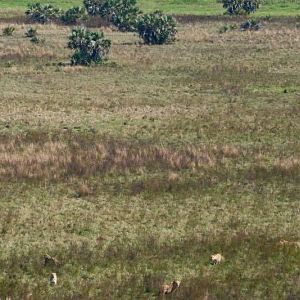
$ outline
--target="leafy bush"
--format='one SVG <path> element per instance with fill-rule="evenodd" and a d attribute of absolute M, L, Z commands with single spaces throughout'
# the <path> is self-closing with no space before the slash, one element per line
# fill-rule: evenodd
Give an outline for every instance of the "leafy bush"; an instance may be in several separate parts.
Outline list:
<path fill-rule="evenodd" d="M 225 8 L 226 8 L 228 14 L 232 15 L 235 14 L 249 14 L 254 12 L 259 8 L 260 0 L 222 0 L 223 6 Z"/>
<path fill-rule="evenodd" d="M 89 15 L 99 15 L 116 26 L 119 30 L 126 31 L 135 31 L 136 27 L 136 19 L 140 12 L 136 4 L 136 0 L 84 0 L 84 4 L 87 11 Z"/>
<path fill-rule="evenodd" d="M 27 11 L 25 13 L 32 21 L 42 23 L 42 24 L 55 20 L 59 19 L 61 13 L 60 9 L 56 8 L 53 6 L 49 4 L 44 5 L 39 3 L 35 3 L 33 4 L 29 4 L 28 7 Z"/>
<path fill-rule="evenodd" d="M 85 8 L 81 7 L 73 7 L 71 8 L 62 14 L 61 19 L 63 23 L 68 24 L 75 24 L 78 22 L 76 21 L 80 19 L 84 16 L 85 12 Z"/>
<path fill-rule="evenodd" d="M 262 28 L 262 25 L 259 20 L 255 19 L 250 19 L 245 22 L 241 24 L 241 30 L 243 31 L 250 30 L 254 30 L 256 31 Z"/>
<path fill-rule="evenodd" d="M 69 40 L 68 47 L 75 50 L 75 52 L 71 58 L 71 65 L 89 65 L 94 62 L 95 64 L 102 62 L 105 57 L 108 53 L 110 49 L 111 45 L 111 41 L 104 38 L 103 32 L 92 32 L 83 27 L 73 29 L 71 35 L 69 36 Z"/>
<path fill-rule="evenodd" d="M 174 41 L 177 32 L 176 25 L 176 20 L 171 16 L 166 15 L 159 11 L 150 14 L 146 14 L 140 17 L 137 22 L 137 29 L 139 36 L 143 39 L 146 44 L 162 44 Z"/>
<path fill-rule="evenodd" d="M 135 5 L 136 1 L 136 0 L 126 0 L 122 2 L 124 5 L 118 11 L 114 12 L 111 16 L 111 22 L 121 31 L 126 31 L 131 32 L 136 31 L 137 23 L 137 18 L 141 12 Z M 128 3 L 131 2 L 131 4 Z"/>
<path fill-rule="evenodd" d="M 2 32 L 3 32 L 3 35 L 8 36 L 12 36 L 14 31 L 15 31 L 15 27 L 11 26 L 7 26 L 9 27 L 5 27 Z"/>

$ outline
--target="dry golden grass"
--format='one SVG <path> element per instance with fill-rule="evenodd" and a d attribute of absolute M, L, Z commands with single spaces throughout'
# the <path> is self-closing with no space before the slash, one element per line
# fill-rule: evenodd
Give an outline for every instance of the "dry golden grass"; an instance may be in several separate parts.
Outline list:
<path fill-rule="evenodd" d="M 98 172 L 104 172 L 110 169 L 121 171 L 140 168 L 157 166 L 157 167 L 177 170 L 184 169 L 197 169 L 205 166 L 212 167 L 215 165 L 217 157 L 216 151 L 207 149 L 206 147 L 201 148 L 190 146 L 183 150 L 168 149 L 163 147 L 142 145 L 133 146 L 125 143 L 108 143 L 84 144 L 76 143 L 68 144 L 61 142 L 48 142 L 36 144 L 21 144 L 14 142 L 1 144 L 0 151 L 0 176 L 3 178 L 40 178 L 57 179 L 69 176 L 83 176 L 94 175 Z M 222 153 L 225 158 L 227 154 Z M 223 150 L 222 146 L 218 151 Z"/>
<path fill-rule="evenodd" d="M 279 169 L 283 172 L 289 174 L 299 174 L 300 170 L 300 156 L 293 156 L 295 157 L 291 157 L 284 159 L 280 159 L 276 160 L 275 165 L 275 167 Z"/>
<path fill-rule="evenodd" d="M 167 180 L 175 182 L 180 180 L 180 176 L 176 171 L 185 170 L 196 171 L 194 170 L 209 169 L 214 170 L 226 168 L 230 165 L 240 162 L 245 163 L 245 157 L 249 156 L 248 160 L 252 162 L 252 168 L 266 172 L 270 169 L 277 173 L 289 175 L 298 174 L 300 170 L 300 161 L 297 156 L 276 160 L 272 163 L 261 159 L 261 154 L 256 154 L 258 150 L 243 149 L 233 145 L 187 146 L 181 149 L 140 143 L 134 144 L 114 141 L 106 142 L 86 140 L 73 140 L 66 142 L 53 140 L 27 143 L 23 137 L 5 141 L 0 144 L 0 178 L 7 179 L 37 178 L 51 180 L 65 179 L 75 176 L 93 176 L 99 174 L 104 174 L 112 170 L 117 172 L 136 171 L 144 169 L 151 169 L 170 170 Z M 87 185 L 83 184 L 78 190 L 78 194 L 86 195 L 93 194 Z"/>

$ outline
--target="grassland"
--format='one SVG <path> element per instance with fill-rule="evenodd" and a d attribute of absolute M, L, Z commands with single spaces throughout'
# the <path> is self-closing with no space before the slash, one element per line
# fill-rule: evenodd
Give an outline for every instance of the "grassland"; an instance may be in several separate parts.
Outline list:
<path fill-rule="evenodd" d="M 68 64 L 70 53 L 66 45 L 70 28 L 56 25 L 35 26 L 45 43 L 33 45 L 23 35 L 29 25 L 17 24 L 13 37 L 0 36 L 0 142 L 0 299 L 10 295 L 12 299 L 155 299 L 161 283 L 177 279 L 182 281 L 181 287 L 170 299 L 300 299 L 299 247 L 292 245 L 280 245 L 279 240 L 299 241 L 300 209 L 299 197 L 300 187 L 300 36 L 296 18 L 279 18 L 264 22 L 264 28 L 257 32 L 241 32 L 237 30 L 222 34 L 217 31 L 226 21 L 206 19 L 198 23 L 180 23 L 177 43 L 155 47 L 143 46 L 134 34 L 119 33 L 106 27 L 105 33 L 114 43 L 108 62 L 96 67 L 72 67 Z M 213 266 L 209 263 L 210 254 L 221 252 L 227 260 L 222 264 Z M 59 259 L 59 265 L 44 266 L 43 258 L 46 253 Z M 51 272 L 58 272 L 58 286 L 50 287 L 48 281 Z M 8 24 L 0 23 L 0 31 Z"/>
<path fill-rule="evenodd" d="M 224 11 L 222 5 L 215 0 L 175 0 L 171 1 L 167 0 L 137 0 L 142 10 L 147 12 L 159 9 L 172 14 L 181 14 L 204 15 L 221 15 Z M 270 15 L 273 16 L 277 16 L 300 15 L 300 5 L 299 1 L 293 0 L 265 0 L 262 6 L 255 15 L 260 16 Z M 16 0 L 12 1 L 8 0 L 0 0 L 0 8 L 6 9 L 6 15 L 10 15 L 16 13 L 21 14 L 26 7 L 28 3 L 33 3 L 38 1 L 28 0 Z M 67 8 L 76 5 L 82 5 L 82 0 L 40 0 L 39 3 L 49 3 L 63 8 Z"/>

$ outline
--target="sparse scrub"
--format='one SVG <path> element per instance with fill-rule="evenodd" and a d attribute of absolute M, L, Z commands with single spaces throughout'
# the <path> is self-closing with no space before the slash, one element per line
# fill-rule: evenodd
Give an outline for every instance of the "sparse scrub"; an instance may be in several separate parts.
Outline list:
<path fill-rule="evenodd" d="M 240 26 L 242 31 L 251 30 L 257 31 L 261 29 L 262 27 L 262 25 L 260 21 L 256 19 L 252 19 L 254 18 L 250 19 L 241 24 L 241 26 Z"/>
<path fill-rule="evenodd" d="M 73 29 L 69 39 L 68 47 L 76 51 L 72 56 L 71 61 L 72 65 L 89 65 L 93 63 L 99 64 L 104 60 L 108 53 L 110 49 L 111 45 L 111 41 L 104 38 L 103 32 L 92 32 L 84 27 L 79 27 L 81 28 Z"/>
<path fill-rule="evenodd" d="M 49 4 L 33 3 L 35 4 L 29 4 L 27 9 L 25 13 L 31 21 L 37 22 L 42 24 L 57 20 L 60 18 L 61 14 L 61 10 Z"/>
<path fill-rule="evenodd" d="M 85 8 L 81 7 L 73 7 L 71 8 L 62 14 L 61 19 L 63 23 L 69 25 L 73 25 L 77 23 L 78 21 L 79 20 L 83 18 L 85 13 Z"/>
<path fill-rule="evenodd" d="M 159 11 L 155 12 L 150 14 L 146 14 L 142 16 L 140 16 L 137 22 L 137 29 L 139 36 L 143 39 L 145 43 L 150 45 L 159 44 L 163 44 L 175 41 L 177 31 L 176 26 L 176 20 L 172 16 L 166 15 Z"/>
<path fill-rule="evenodd" d="M 231 15 L 248 14 L 253 13 L 258 9 L 260 4 L 260 0 L 222 0 L 223 6 L 225 9 L 226 7 L 226 13 Z"/>
<path fill-rule="evenodd" d="M 15 30 L 15 27 L 11 26 L 7 26 L 9 27 L 5 27 L 2 31 L 3 35 L 6 36 L 12 36 Z"/>
<path fill-rule="evenodd" d="M 218 32 L 221 34 L 226 32 L 234 30 L 238 28 L 236 24 L 231 24 L 227 25 L 223 25 L 223 26 L 219 28 Z"/>
<path fill-rule="evenodd" d="M 25 37 L 29 38 L 30 42 L 34 43 L 32 44 L 37 44 L 44 43 L 45 41 L 44 39 L 40 39 L 38 36 L 37 30 L 31 27 L 25 32 Z"/>
<path fill-rule="evenodd" d="M 35 37 L 30 38 L 30 42 L 32 42 L 34 44 L 40 44 L 45 42 L 45 40 L 43 39 L 41 39 L 37 36 L 33 36 Z"/>
<path fill-rule="evenodd" d="M 25 32 L 25 36 L 29 38 L 32 38 L 37 36 L 37 30 L 31 27 Z"/>

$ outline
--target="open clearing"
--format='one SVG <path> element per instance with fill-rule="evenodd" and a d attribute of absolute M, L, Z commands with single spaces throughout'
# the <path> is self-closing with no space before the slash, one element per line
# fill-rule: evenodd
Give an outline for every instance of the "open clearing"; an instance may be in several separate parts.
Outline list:
<path fill-rule="evenodd" d="M 72 67 L 68 65 L 70 52 L 66 47 L 70 27 L 54 25 L 34 25 L 46 43 L 34 46 L 23 36 L 29 25 L 18 24 L 12 37 L 0 36 L 0 88 L 1 92 L 0 133 L 0 298 L 9 295 L 14 299 L 25 299 L 31 293 L 31 299 L 154 299 L 161 284 L 175 279 L 183 282 L 171 299 L 300 299 L 300 248 L 295 245 L 279 245 L 279 240 L 300 241 L 300 207 L 300 38 L 299 19 L 281 17 L 264 23 L 264 28 L 257 32 L 242 32 L 236 30 L 219 35 L 218 29 L 226 23 L 239 22 L 234 19 L 200 19 L 195 23 L 180 23 L 177 43 L 161 46 L 143 46 L 135 35 L 104 29 L 105 35 L 112 39 L 113 47 L 108 61 L 97 67 Z M 210 255 L 218 252 L 225 256 L 225 262 L 214 266 L 209 263 Z M 47 253 L 61 262 L 56 266 L 43 266 L 43 257 Z M 51 272 L 57 272 L 58 284 L 54 287 L 48 286 Z M 8 23 L 0 23 L 1 32 Z"/>

